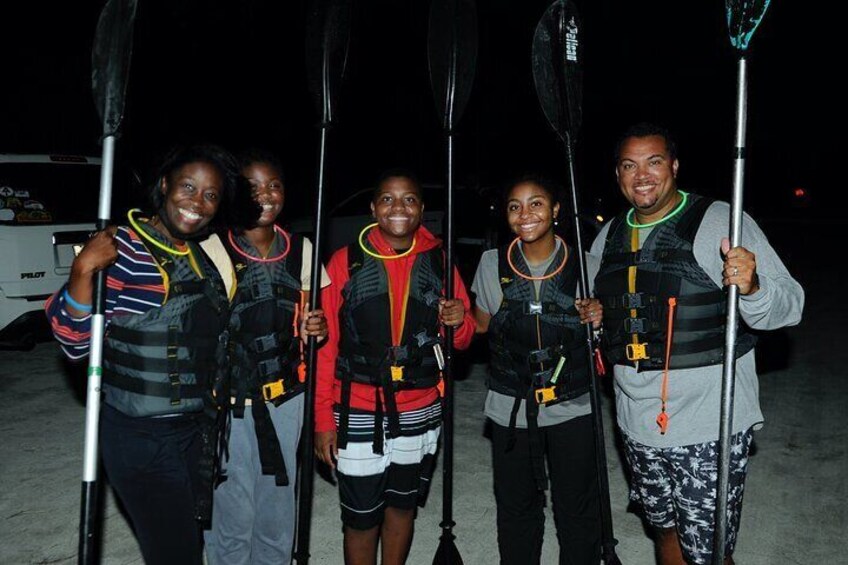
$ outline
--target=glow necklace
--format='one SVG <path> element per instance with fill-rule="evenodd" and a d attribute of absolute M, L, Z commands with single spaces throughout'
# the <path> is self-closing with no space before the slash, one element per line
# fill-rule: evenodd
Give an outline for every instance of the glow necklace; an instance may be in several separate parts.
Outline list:
<path fill-rule="evenodd" d="M 398 259 L 407 256 L 414 250 L 416 243 L 416 239 L 414 235 L 412 244 L 408 250 L 402 253 L 395 255 L 381 255 L 373 252 L 366 247 L 363 241 L 363 237 L 368 230 L 378 225 L 378 223 L 373 223 L 366 226 L 359 234 L 358 242 L 363 252 L 372 257 L 383 260 L 389 260 Z"/>
<path fill-rule="evenodd" d="M 184 256 L 190 254 L 190 249 L 180 250 L 171 248 L 166 245 L 161 243 L 151 236 L 143 229 L 141 227 L 133 217 L 133 213 L 140 213 L 141 209 L 135 208 L 127 211 L 127 217 L 130 224 L 141 237 L 158 248 L 164 251 L 177 256 Z"/>
<path fill-rule="evenodd" d="M 626 220 L 629 227 L 637 229 L 641 229 L 655 226 L 669 220 L 678 214 L 685 206 L 688 200 L 688 193 L 678 190 L 678 192 L 682 197 L 681 201 L 675 209 L 664 217 L 650 223 L 642 224 L 635 223 L 633 220 L 635 209 L 631 207 L 626 216 Z"/>
<path fill-rule="evenodd" d="M 526 275 L 517 269 L 513 263 L 512 258 L 512 250 L 520 238 L 516 237 L 509 246 L 507 252 L 507 260 L 510 267 L 515 274 L 524 279 L 534 281 L 541 281 L 549 279 L 558 274 L 565 267 L 568 257 L 568 249 L 561 237 L 555 234 L 555 239 L 560 241 L 564 252 L 563 260 L 556 270 L 549 274 L 537 277 Z"/>
<path fill-rule="evenodd" d="M 291 248 L 291 243 L 290 236 L 281 228 L 275 224 L 274 227 L 274 231 L 282 236 L 285 241 L 285 250 L 273 258 L 269 258 L 255 257 L 240 248 L 236 243 L 235 239 L 231 230 L 228 231 L 228 238 L 231 245 L 236 252 L 247 259 L 255 262 L 264 263 L 270 263 L 279 261 L 285 258 L 288 254 Z"/>

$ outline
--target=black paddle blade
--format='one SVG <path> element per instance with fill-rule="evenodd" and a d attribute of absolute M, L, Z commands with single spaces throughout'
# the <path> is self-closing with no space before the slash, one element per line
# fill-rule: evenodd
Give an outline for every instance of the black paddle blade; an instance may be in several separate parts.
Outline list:
<path fill-rule="evenodd" d="M 469 100 L 475 72 L 478 44 L 477 15 L 474 0 L 432 0 L 429 18 L 428 51 L 430 76 L 436 107 L 443 129 L 450 133 L 460 118 Z"/>
<path fill-rule="evenodd" d="M 462 559 L 454 542 L 455 537 L 451 534 L 443 534 L 440 539 L 440 542 L 436 553 L 433 560 L 433 565 L 463 565 Z"/>
<path fill-rule="evenodd" d="M 535 31 L 532 50 L 532 63 L 535 86 L 542 109 L 553 128 L 566 143 L 572 144 L 581 123 L 582 85 L 582 42 L 580 21 L 574 3 L 566 0 L 556 0 L 549 7 L 540 20 Z"/>
<path fill-rule="evenodd" d="M 92 53 L 92 88 L 95 104 L 103 125 L 104 137 L 115 135 L 119 129 L 123 116 L 126 88 L 132 51 L 134 23 L 136 14 L 137 0 L 108 0 L 102 11 L 97 24 Z"/>
<path fill-rule="evenodd" d="M 741 51 L 746 50 L 752 36 L 762 20 L 771 0 L 725 0 L 730 40 L 733 47 Z"/>
<path fill-rule="evenodd" d="M 307 19 L 306 38 L 306 62 L 308 86 L 314 100 L 323 125 L 329 125 L 334 118 L 340 83 L 345 69 L 349 44 L 351 4 L 349 0 L 313 0 Z"/>

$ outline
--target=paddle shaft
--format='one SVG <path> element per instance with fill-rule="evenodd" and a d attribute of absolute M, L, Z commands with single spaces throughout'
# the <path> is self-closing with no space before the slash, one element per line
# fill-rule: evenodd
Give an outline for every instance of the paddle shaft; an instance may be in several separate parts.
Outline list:
<path fill-rule="evenodd" d="M 299 488 L 298 505 L 297 541 L 294 557 L 298 564 L 308 564 L 310 555 L 311 514 L 314 480 L 314 406 L 317 376 L 317 337 L 309 336 L 307 344 L 307 383 L 304 402 L 304 418 L 300 473 L 298 479 Z M 312 254 L 310 295 L 309 304 L 310 309 L 320 308 L 320 292 L 322 279 L 321 254 L 323 239 L 325 162 L 327 137 L 330 124 L 326 122 L 321 125 L 314 239 Z"/>
<path fill-rule="evenodd" d="M 98 465 L 99 421 L 100 412 L 103 339 L 105 323 L 106 270 L 101 270 L 95 276 L 95 284 L 92 307 L 91 331 L 86 401 L 86 412 L 84 438 L 83 470 L 78 547 L 78 564 L 83 565 L 91 565 L 95 564 L 97 547 L 96 528 L 98 505 L 98 487 L 97 483 Z M 115 135 L 110 135 L 103 138 L 97 228 L 99 230 L 105 229 L 110 219 L 115 141 Z"/>
<path fill-rule="evenodd" d="M 738 286 L 731 284 L 728 288 L 724 362 L 723 366 L 718 459 L 719 471 L 716 495 L 715 533 L 713 549 L 713 564 L 720 565 L 724 562 L 724 550 L 727 534 L 727 511 L 731 445 L 733 422 L 733 410 L 735 385 L 736 344 L 738 320 Z M 742 217 L 742 204 L 744 187 L 745 145 L 747 117 L 747 63 L 745 57 L 741 56 L 738 62 L 735 153 L 733 187 L 730 224 L 730 248 L 740 245 Z"/>
<path fill-rule="evenodd" d="M 440 524 L 444 541 L 440 546 L 442 563 L 453 565 L 453 557 L 450 544 L 445 541 L 455 539 L 451 529 L 456 525 L 453 519 L 453 471 L 454 449 L 454 386 L 452 370 L 454 327 L 445 327 L 445 365 L 443 373 L 444 392 L 443 405 L 443 422 L 442 429 L 444 450 L 443 455 L 443 518 Z M 447 191 L 446 198 L 445 247 L 446 251 L 445 294 L 448 301 L 454 299 L 454 271 L 453 180 L 453 134 L 448 132 L 446 138 L 447 164 Z"/>
<path fill-rule="evenodd" d="M 617 541 L 614 536 L 612 520 L 602 409 L 600 394 L 598 389 L 594 358 L 593 330 L 590 322 L 585 327 L 589 372 L 590 370 L 590 401 L 592 409 L 599 499 L 599 507 L 601 522 L 601 552 L 603 561 L 608 565 L 619 565 L 620 561 L 615 552 Z M 573 229 L 580 273 L 579 284 L 580 296 L 585 297 L 590 296 L 590 287 L 580 226 L 578 195 L 574 165 L 573 145 L 571 132 L 565 131 L 564 142 L 569 174 Z"/>

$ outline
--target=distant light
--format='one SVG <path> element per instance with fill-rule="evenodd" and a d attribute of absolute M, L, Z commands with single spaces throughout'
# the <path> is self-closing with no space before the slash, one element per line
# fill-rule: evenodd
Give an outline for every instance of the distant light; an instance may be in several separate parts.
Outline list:
<path fill-rule="evenodd" d="M 597 216 L 596 214 L 596 219 L 599 223 L 603 223 L 604 222 L 604 218 L 602 215 L 598 214 Z"/>
<path fill-rule="evenodd" d="M 804 188 L 798 187 L 799 188 L 795 188 L 793 192 L 795 197 L 798 198 L 803 198 L 807 196 L 807 192 Z"/>

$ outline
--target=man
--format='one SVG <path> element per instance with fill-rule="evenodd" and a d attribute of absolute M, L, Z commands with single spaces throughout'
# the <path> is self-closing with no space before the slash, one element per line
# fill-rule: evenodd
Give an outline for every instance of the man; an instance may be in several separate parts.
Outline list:
<path fill-rule="evenodd" d="M 475 330 L 469 299 L 459 275 L 455 270 L 454 300 L 444 299 L 444 256 L 440 242 L 422 224 L 424 206 L 419 182 L 407 171 L 393 170 L 381 175 L 370 206 L 375 223 L 363 230 L 358 242 L 337 251 L 327 265 L 332 284 L 322 292 L 322 306 L 327 315 L 329 338 L 319 353 L 315 416 L 315 452 L 319 459 L 336 469 L 344 531 L 344 559 L 350 565 L 376 564 L 379 545 L 383 565 L 400 565 L 406 561 L 412 539 L 416 506 L 424 503 L 435 464 L 435 456 L 441 423 L 440 370 L 443 362 L 442 327 L 455 327 L 454 345 L 458 350 L 468 347 Z"/>
<path fill-rule="evenodd" d="M 731 563 L 739 525 L 752 431 L 762 426 L 753 346 L 755 339 L 748 329 L 769 330 L 799 323 L 805 296 L 752 218 L 744 217 L 740 247 L 729 248 L 729 205 L 678 190 L 676 180 L 679 166 L 674 142 L 665 130 L 650 124 L 638 124 L 621 137 L 616 154 L 616 176 L 622 193 L 633 208 L 605 225 L 591 249 L 602 261 L 594 283 L 595 295 L 603 302 L 604 351 L 614 366 L 617 414 L 631 476 L 631 499 L 641 504 L 646 521 L 655 529 L 658 554 L 662 565 L 712 562 L 723 349 L 726 318 L 726 285 L 738 285 L 741 320 L 737 341 L 736 381 L 732 436 L 725 563 Z"/>

